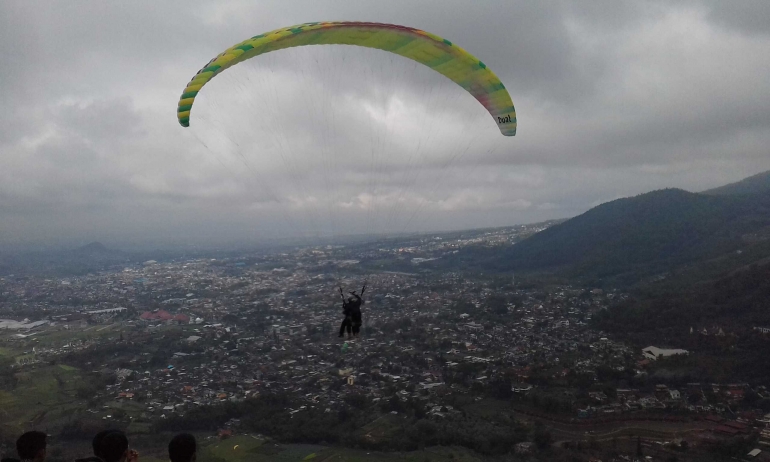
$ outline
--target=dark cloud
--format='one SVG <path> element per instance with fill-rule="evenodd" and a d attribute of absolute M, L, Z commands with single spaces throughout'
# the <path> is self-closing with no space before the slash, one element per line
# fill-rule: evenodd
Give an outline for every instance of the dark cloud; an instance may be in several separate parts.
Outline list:
<path fill-rule="evenodd" d="M 733 3 L 713 0 L 708 3 L 709 13 L 709 19 L 716 24 L 721 25 L 741 33 L 752 34 L 766 35 L 770 34 L 770 30 L 767 26 L 770 21 L 770 8 L 766 2 L 762 0 L 749 0 Z"/>

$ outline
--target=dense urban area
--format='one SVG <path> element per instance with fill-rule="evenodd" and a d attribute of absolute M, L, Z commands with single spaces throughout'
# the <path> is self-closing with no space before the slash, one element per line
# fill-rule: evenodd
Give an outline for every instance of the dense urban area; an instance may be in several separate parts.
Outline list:
<path fill-rule="evenodd" d="M 770 443 L 768 389 L 761 383 L 694 383 L 666 370 L 696 354 L 674 345 L 629 345 L 595 328 L 592 317 L 629 297 L 619 290 L 517 280 L 516 275 L 468 274 L 431 265 L 468 246 L 503 247 L 547 227 L 549 223 L 453 235 L 430 235 L 371 244 L 307 246 L 217 258 L 180 258 L 134 263 L 79 276 L 55 277 L 6 274 L 0 280 L 0 346 L 4 449 L 8 451 L 14 435 L 34 425 L 65 442 L 85 440 L 102 427 L 119 427 L 151 446 L 155 435 L 182 430 L 198 432 L 214 441 L 247 435 L 261 447 L 281 451 L 281 444 L 307 444 L 307 454 L 339 447 L 362 451 L 420 451 L 433 446 L 453 447 L 490 457 L 513 457 L 517 460 L 699 460 L 742 452 L 748 460 L 762 460 Z M 360 338 L 338 338 L 342 317 L 339 289 L 358 290 L 367 281 Z M 727 335 L 717 326 L 698 327 L 688 335 L 718 337 Z"/>

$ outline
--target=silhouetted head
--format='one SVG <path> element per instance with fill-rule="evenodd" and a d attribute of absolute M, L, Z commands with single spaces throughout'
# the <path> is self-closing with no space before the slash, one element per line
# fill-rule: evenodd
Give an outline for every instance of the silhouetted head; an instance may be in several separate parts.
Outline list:
<path fill-rule="evenodd" d="M 100 432 L 95 435 L 92 441 L 92 446 L 94 456 L 104 459 L 100 453 L 100 447 L 101 441 L 104 437 L 104 436 L 108 434 L 120 430 L 112 429 L 107 429 L 109 430 L 104 430 Z"/>
<path fill-rule="evenodd" d="M 16 442 L 16 446 L 18 455 L 21 460 L 25 460 L 44 461 L 46 457 L 46 440 L 47 436 L 45 433 L 37 431 L 30 431 L 21 435 Z"/>
<path fill-rule="evenodd" d="M 106 462 L 121 462 L 126 457 L 128 450 L 128 440 L 125 434 L 119 430 L 113 430 L 105 434 L 99 443 L 97 456 L 104 460 Z"/>
<path fill-rule="evenodd" d="M 171 462 L 195 462 L 197 455 L 197 446 L 195 437 L 191 434 L 183 433 L 175 436 L 170 442 L 168 447 L 169 453 L 169 458 Z"/>

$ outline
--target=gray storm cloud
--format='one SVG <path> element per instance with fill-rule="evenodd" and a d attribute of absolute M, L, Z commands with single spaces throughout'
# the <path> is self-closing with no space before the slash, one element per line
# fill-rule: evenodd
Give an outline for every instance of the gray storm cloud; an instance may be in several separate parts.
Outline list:
<path fill-rule="evenodd" d="M 116 247 L 191 244 L 206 246 L 253 243 L 266 238 L 432 230 L 508 225 L 576 215 L 601 202 L 664 187 L 702 190 L 770 169 L 770 30 L 770 5 L 761 1 L 727 5 L 722 1 L 652 2 L 500 2 L 422 1 L 365 2 L 344 1 L 67 3 L 61 2 L 0 2 L 0 83 L 0 246 L 10 249 L 41 245 L 72 245 L 96 239 Z M 195 71 L 223 49 L 252 35 L 284 26 L 316 20 L 358 20 L 397 23 L 424 29 L 448 38 L 482 59 L 507 85 L 517 109 L 520 130 L 515 138 L 504 140 L 483 108 L 460 88 L 426 68 L 383 52 L 345 47 L 287 50 L 242 63 L 217 77 L 199 95 L 188 130 L 178 126 L 174 114 L 179 93 Z"/>

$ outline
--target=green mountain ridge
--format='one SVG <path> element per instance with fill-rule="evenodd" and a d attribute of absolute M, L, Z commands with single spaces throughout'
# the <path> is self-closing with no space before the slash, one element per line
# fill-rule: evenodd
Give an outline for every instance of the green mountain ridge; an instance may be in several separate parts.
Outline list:
<path fill-rule="evenodd" d="M 701 192 L 701 194 L 716 195 L 756 194 L 770 191 L 770 171 L 766 171 L 746 178 L 740 181 Z"/>
<path fill-rule="evenodd" d="M 770 257 L 770 250 L 760 244 L 770 239 L 770 189 L 755 194 L 709 194 L 688 192 L 680 189 L 663 189 L 602 204 L 578 216 L 533 235 L 510 247 L 502 249 L 469 248 L 457 255 L 451 264 L 481 271 L 506 272 L 550 272 L 569 277 L 621 285 L 634 284 L 647 277 L 715 259 L 736 252 L 746 252 L 756 259 Z M 735 187 L 735 191 L 746 190 Z"/>

